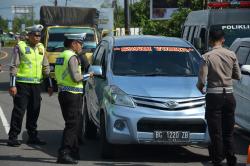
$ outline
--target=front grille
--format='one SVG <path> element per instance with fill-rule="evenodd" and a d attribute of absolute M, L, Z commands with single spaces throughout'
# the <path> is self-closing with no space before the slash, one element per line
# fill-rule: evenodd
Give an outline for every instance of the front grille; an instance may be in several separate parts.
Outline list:
<path fill-rule="evenodd" d="M 186 98 L 147 98 L 143 97 L 133 96 L 133 100 L 137 106 L 163 110 L 176 111 L 188 109 L 200 107 L 205 105 L 205 99 L 204 97 Z M 171 105 L 171 103 L 173 104 L 175 105 Z M 169 103 L 170 101 L 170 105 Z"/>
<path fill-rule="evenodd" d="M 157 120 L 147 119 L 141 119 L 137 124 L 137 130 L 140 132 L 145 132 L 164 131 L 189 131 L 192 133 L 204 133 L 206 130 L 206 124 L 204 120 L 200 119 L 175 119 L 165 120 L 161 120 L 155 119 Z"/>

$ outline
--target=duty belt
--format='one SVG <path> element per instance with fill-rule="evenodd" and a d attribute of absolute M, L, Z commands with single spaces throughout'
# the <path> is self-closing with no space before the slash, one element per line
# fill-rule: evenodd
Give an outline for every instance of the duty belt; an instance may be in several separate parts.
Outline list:
<path fill-rule="evenodd" d="M 83 88 L 72 87 L 68 86 L 60 86 L 59 89 L 59 91 L 67 91 L 78 92 L 83 93 Z"/>
<path fill-rule="evenodd" d="M 16 77 L 16 80 L 17 82 L 20 81 L 30 82 L 39 83 L 41 82 L 41 79 L 35 78 L 19 77 Z"/>
<path fill-rule="evenodd" d="M 207 88 L 207 92 L 205 93 L 214 93 L 218 94 L 227 93 L 233 93 L 233 87 L 217 87 L 215 88 Z"/>

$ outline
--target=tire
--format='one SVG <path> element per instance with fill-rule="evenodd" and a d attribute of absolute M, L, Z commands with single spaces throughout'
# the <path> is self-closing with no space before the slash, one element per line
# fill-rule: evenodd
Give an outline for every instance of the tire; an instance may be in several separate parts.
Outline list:
<path fill-rule="evenodd" d="M 84 100 L 83 115 L 82 131 L 84 137 L 90 139 L 95 139 L 97 135 L 97 127 L 95 125 L 91 120 L 88 114 L 87 105 L 86 100 Z"/>
<path fill-rule="evenodd" d="M 113 157 L 114 145 L 109 143 L 107 140 L 106 135 L 105 122 L 105 118 L 103 114 L 100 117 L 100 147 L 101 157 L 105 159 L 112 159 Z"/>

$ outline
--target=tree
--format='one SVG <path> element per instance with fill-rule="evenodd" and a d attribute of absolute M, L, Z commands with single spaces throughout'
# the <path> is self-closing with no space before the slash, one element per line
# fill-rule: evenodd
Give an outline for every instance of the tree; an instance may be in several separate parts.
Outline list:
<path fill-rule="evenodd" d="M 181 35 L 181 28 L 188 14 L 193 10 L 197 10 L 202 9 L 203 5 L 203 1 L 199 0 L 191 0 L 192 2 L 191 8 L 183 8 L 184 4 L 184 0 L 178 0 L 179 8 L 178 12 L 177 12 L 173 14 L 171 19 L 169 20 L 150 20 L 150 0 L 142 0 L 139 2 L 137 2 L 130 6 L 131 12 L 131 27 L 141 27 L 143 30 L 143 34 L 157 35 L 172 36 L 180 37 Z"/>
<path fill-rule="evenodd" d="M 21 29 L 21 25 L 24 24 L 25 24 L 26 27 L 30 26 L 34 25 L 33 24 L 32 20 L 26 17 L 15 17 L 13 21 L 13 32 L 19 32 L 23 31 Z M 37 20 L 35 20 L 34 23 L 35 24 L 39 23 L 39 21 Z"/>
<path fill-rule="evenodd" d="M 5 33 L 8 29 L 8 24 L 7 20 L 3 19 L 0 15 L 0 29 L 2 29 Z"/>
<path fill-rule="evenodd" d="M 115 21 L 114 22 L 114 26 L 115 28 L 119 28 L 124 27 L 124 21 L 125 23 L 124 14 L 124 10 L 121 6 L 117 6 L 114 11 L 114 17 Z"/>

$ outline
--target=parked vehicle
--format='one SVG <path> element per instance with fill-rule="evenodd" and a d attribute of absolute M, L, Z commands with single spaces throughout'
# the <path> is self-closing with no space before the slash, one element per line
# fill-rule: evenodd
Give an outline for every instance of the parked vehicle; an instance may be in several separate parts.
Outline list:
<path fill-rule="evenodd" d="M 234 94 L 237 102 L 235 116 L 236 123 L 240 126 L 249 131 L 250 131 L 250 38 L 242 38 L 240 39 L 236 39 L 231 46 L 230 49 L 236 53 L 242 73 L 242 77 L 240 81 L 234 81 Z"/>
<path fill-rule="evenodd" d="M 99 42 L 97 32 L 96 26 L 98 21 L 98 15 L 97 9 L 93 8 L 66 7 L 42 6 L 40 10 L 40 23 L 44 26 L 43 41 L 46 51 L 46 55 L 50 64 L 51 73 L 51 77 L 54 78 L 54 68 L 56 59 L 60 53 L 64 51 L 64 47 L 63 43 L 64 39 L 64 33 L 86 33 L 86 38 L 84 44 L 85 53 L 89 61 L 91 62 L 92 58 L 93 51 L 96 47 L 97 43 Z M 54 86 L 56 87 L 56 81 L 53 79 Z"/>
<path fill-rule="evenodd" d="M 112 157 L 114 144 L 162 144 L 177 145 L 208 144 L 209 138 L 204 114 L 205 101 L 204 96 L 197 90 L 196 86 L 198 70 L 201 57 L 191 44 L 181 39 L 155 36 L 135 36 L 113 37 L 107 36 L 101 41 L 94 53 L 94 57 L 93 66 L 88 70 L 95 73 L 95 77 L 88 80 L 86 86 L 85 104 L 83 126 L 83 132 L 86 137 L 91 138 L 95 137 L 98 127 L 100 130 L 101 152 L 103 157 Z"/>
<path fill-rule="evenodd" d="M 185 39 L 194 45 L 202 54 L 209 51 L 209 30 L 212 28 L 221 28 L 225 33 L 225 46 L 229 47 L 236 38 L 250 37 L 250 21 L 249 17 L 250 13 L 250 9 L 240 8 L 227 9 L 211 9 L 195 11 L 190 12 L 186 19 L 183 27 L 182 38 Z M 214 2 L 218 5 L 221 3 Z"/>

